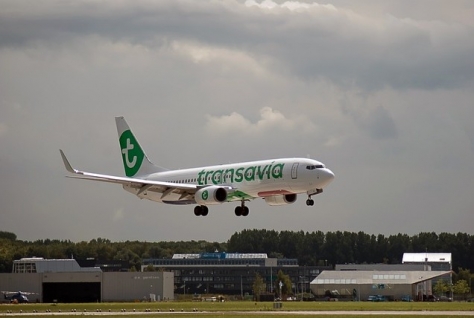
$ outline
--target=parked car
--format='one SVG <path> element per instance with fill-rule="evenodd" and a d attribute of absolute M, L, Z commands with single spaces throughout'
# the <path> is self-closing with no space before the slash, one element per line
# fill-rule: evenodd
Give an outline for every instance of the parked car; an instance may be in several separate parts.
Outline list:
<path fill-rule="evenodd" d="M 405 302 L 409 302 L 413 301 L 412 297 L 409 295 L 404 295 L 401 297 L 401 301 Z"/>
<path fill-rule="evenodd" d="M 376 302 L 381 301 L 387 301 L 387 299 L 382 295 L 370 295 L 367 300 L 368 301 L 372 301 Z"/>
<path fill-rule="evenodd" d="M 438 302 L 439 301 L 451 302 L 453 300 L 449 297 L 445 296 L 441 296 L 438 298 Z"/>

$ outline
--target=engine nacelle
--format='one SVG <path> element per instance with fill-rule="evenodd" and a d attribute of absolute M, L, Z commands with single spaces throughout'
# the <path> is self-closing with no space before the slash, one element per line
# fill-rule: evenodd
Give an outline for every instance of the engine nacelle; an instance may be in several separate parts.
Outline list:
<path fill-rule="evenodd" d="M 219 204 L 225 202 L 227 199 L 227 191 L 225 188 L 216 186 L 209 186 L 199 189 L 195 194 L 195 201 L 200 205 L 206 205 Z"/>
<path fill-rule="evenodd" d="M 277 195 L 266 197 L 265 196 L 265 201 L 268 205 L 273 206 L 278 206 L 282 205 L 291 204 L 295 202 L 297 198 L 297 194 L 287 194 L 285 195 Z"/>

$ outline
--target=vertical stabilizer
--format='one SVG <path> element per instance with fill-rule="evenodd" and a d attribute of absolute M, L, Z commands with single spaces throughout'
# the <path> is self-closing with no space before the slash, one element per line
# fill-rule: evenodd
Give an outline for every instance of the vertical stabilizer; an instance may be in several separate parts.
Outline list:
<path fill-rule="evenodd" d="M 115 117 L 116 123 L 124 168 L 126 176 L 130 177 L 146 175 L 159 172 L 166 171 L 164 168 L 157 166 L 150 162 L 137 140 L 131 131 L 124 117 Z"/>

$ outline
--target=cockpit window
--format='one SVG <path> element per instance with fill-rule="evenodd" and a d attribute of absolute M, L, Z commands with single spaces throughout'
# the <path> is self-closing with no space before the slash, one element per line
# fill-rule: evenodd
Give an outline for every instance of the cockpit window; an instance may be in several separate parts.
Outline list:
<path fill-rule="evenodd" d="M 318 164 L 320 165 L 310 165 L 306 166 L 306 169 L 311 170 L 313 170 L 317 168 L 324 168 L 324 165 Z"/>

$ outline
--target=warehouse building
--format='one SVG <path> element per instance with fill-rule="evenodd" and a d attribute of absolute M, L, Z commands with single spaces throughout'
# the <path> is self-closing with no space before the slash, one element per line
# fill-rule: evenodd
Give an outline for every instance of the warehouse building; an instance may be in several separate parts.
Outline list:
<path fill-rule="evenodd" d="M 404 297 L 408 296 L 413 300 L 423 300 L 423 295 L 427 296 L 432 294 L 431 280 L 442 276 L 449 275 L 450 271 L 417 271 L 395 270 L 346 270 L 344 271 L 324 271 L 315 279 L 310 284 L 313 294 L 320 297 L 327 296 L 344 299 L 355 300 L 368 300 L 370 296 L 382 296 L 384 300 L 400 300 Z"/>
<path fill-rule="evenodd" d="M 29 300 L 40 302 L 85 302 L 120 301 L 153 300 L 174 300 L 173 287 L 173 273 L 160 271 L 143 273 L 137 272 L 104 272 L 98 267 L 82 267 L 73 259 L 60 259 L 24 258 L 14 262 L 13 273 L 0 274 L 0 286 L 2 291 L 23 291 L 36 293 Z"/>

